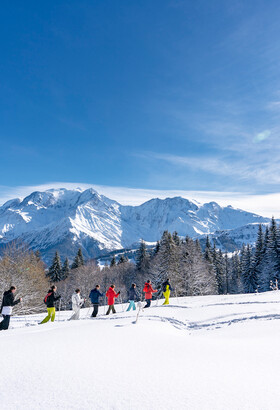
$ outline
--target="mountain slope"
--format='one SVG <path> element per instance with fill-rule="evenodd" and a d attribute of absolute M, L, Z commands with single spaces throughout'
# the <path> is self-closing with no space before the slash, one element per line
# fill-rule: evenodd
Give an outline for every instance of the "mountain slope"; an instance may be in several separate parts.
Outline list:
<path fill-rule="evenodd" d="M 247 245 L 248 244 L 253 246 L 255 244 L 258 232 L 259 227 L 259 223 L 251 223 L 244 226 L 239 227 L 234 229 L 217 231 L 209 235 L 211 241 L 216 243 L 216 246 L 223 251 L 232 252 L 241 249 L 243 244 Z M 200 240 L 202 244 L 206 244 L 206 236 L 204 235 Z M 263 230 L 265 230 L 265 226 L 269 223 L 262 223 L 263 227 Z"/>
<path fill-rule="evenodd" d="M 113 250 L 129 247 L 137 242 L 142 238 L 146 241 L 151 242 L 157 241 L 161 236 L 164 230 L 177 231 L 180 236 L 189 236 L 194 237 L 219 231 L 234 229 L 253 223 L 265 223 L 269 219 L 231 207 L 221 207 L 215 202 L 201 205 L 179 197 L 163 199 L 153 199 L 139 206 L 124 206 L 90 189 L 83 191 L 81 189 L 69 190 L 61 188 L 48 190 L 44 192 L 35 192 L 23 199 L 15 199 L 7 202 L 0 209 L 0 246 L 18 238 L 27 243 L 34 249 L 39 249 L 46 260 L 50 259 L 57 248 L 63 256 L 73 257 L 81 245 L 86 257 L 90 258 L 99 256 Z"/>

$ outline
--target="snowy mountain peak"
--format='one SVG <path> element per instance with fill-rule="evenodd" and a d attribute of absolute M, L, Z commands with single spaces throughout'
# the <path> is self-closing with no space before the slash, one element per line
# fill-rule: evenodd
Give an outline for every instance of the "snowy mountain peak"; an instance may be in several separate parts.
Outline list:
<path fill-rule="evenodd" d="M 201 204 L 179 197 L 160 199 L 156 198 L 137 206 L 125 206 L 100 194 L 92 188 L 84 190 L 60 188 L 34 192 L 22 200 L 16 199 L 6 202 L 0 209 L 0 246 L 13 240 L 20 239 L 24 241 L 34 249 L 39 249 L 47 261 L 52 257 L 55 250 L 59 250 L 62 255 L 72 258 L 78 247 L 82 247 L 86 257 L 90 258 L 99 256 L 113 250 L 130 247 L 142 238 L 147 242 L 155 242 L 159 240 L 164 230 L 175 231 L 181 236 L 197 237 L 219 231 L 234 229 L 253 223 L 266 223 L 268 219 L 248 212 L 228 207 L 221 207 L 215 202 Z"/>
<path fill-rule="evenodd" d="M 221 209 L 222 207 L 217 203 L 213 201 L 212 201 L 208 203 L 206 203 L 202 206 L 205 208 L 214 209 Z"/>
<path fill-rule="evenodd" d="M 19 198 L 14 198 L 16 199 L 9 200 L 2 205 L 2 207 L 0 207 L 0 209 L 4 210 L 5 209 L 12 208 L 17 206 L 21 203 L 21 199 Z"/>

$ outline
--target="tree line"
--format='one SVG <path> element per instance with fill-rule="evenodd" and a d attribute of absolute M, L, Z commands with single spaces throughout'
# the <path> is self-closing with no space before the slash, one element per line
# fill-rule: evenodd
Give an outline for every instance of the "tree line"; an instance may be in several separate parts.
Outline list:
<path fill-rule="evenodd" d="M 2 289 L 6 288 L 15 283 L 22 295 L 28 295 L 27 304 L 30 312 L 39 311 L 43 308 L 42 300 L 45 292 L 50 283 L 56 283 L 63 300 L 63 308 L 69 308 L 72 293 L 75 288 L 80 288 L 83 296 L 87 297 L 90 290 L 98 283 L 104 291 L 113 283 L 121 290 L 122 300 L 126 300 L 127 290 L 134 282 L 141 291 L 145 280 L 151 279 L 154 287 L 160 290 L 162 282 L 169 278 L 175 291 L 174 296 L 189 296 L 219 294 L 230 294 L 262 292 L 278 288 L 280 276 L 280 228 L 273 217 L 270 225 L 265 227 L 259 225 L 257 240 L 255 246 L 243 245 L 242 250 L 231 254 L 223 253 L 207 236 L 205 248 L 202 250 L 199 240 L 194 240 L 188 237 L 181 239 L 176 232 L 172 233 L 165 231 L 153 250 L 148 249 L 143 239 L 136 253 L 135 263 L 129 261 L 125 255 L 121 255 L 117 261 L 116 255 L 112 257 L 110 264 L 101 268 L 94 260 L 85 262 L 80 248 L 71 266 L 67 258 L 62 265 L 57 251 L 51 265 L 48 270 L 40 257 L 39 252 L 34 253 L 24 246 L 15 244 L 6 248 L 0 263 L 0 285 Z M 158 297 L 162 296 L 159 291 Z"/>

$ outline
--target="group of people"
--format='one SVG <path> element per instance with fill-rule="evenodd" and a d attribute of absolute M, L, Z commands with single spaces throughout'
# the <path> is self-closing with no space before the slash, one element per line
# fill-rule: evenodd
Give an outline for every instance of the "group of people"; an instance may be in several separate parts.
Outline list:
<path fill-rule="evenodd" d="M 98 309 L 100 304 L 99 299 L 104 296 L 100 291 L 100 286 L 96 285 L 95 289 L 92 289 L 89 295 L 90 300 L 93 305 L 92 317 L 96 317 L 98 313 Z M 120 293 L 115 291 L 115 285 L 111 285 L 107 291 L 106 296 L 108 300 L 108 309 L 105 315 L 109 315 L 112 310 L 112 314 L 116 313 L 115 306 L 115 299 L 119 297 Z M 130 311 L 131 309 L 136 310 L 135 302 L 140 299 L 140 295 L 136 288 L 136 284 L 134 282 L 130 288 L 128 292 L 128 299 L 129 305 L 126 311 Z M 145 298 L 146 304 L 144 308 L 150 307 L 153 295 L 153 293 L 157 293 L 159 291 L 153 289 L 150 279 L 145 284 L 143 291 L 145 294 Z M 168 305 L 169 303 L 170 292 L 173 290 L 170 283 L 169 278 L 163 283 L 162 288 L 163 294 L 165 298 L 163 305 Z M 73 310 L 78 310 L 80 306 L 85 302 L 80 300 L 79 303 L 75 304 L 75 309 Z M 72 297 L 72 303 L 73 305 L 75 295 L 75 293 Z M 80 292 L 78 288 L 75 292 Z M 71 319 L 75 317 L 73 315 Z"/>
<path fill-rule="evenodd" d="M 22 298 L 15 299 L 16 286 L 12 286 L 9 290 L 4 292 L 1 307 L 1 312 L 3 319 L 0 323 L 0 330 L 6 330 L 8 329 L 13 307 L 22 301 Z M 56 302 L 61 301 L 61 296 L 57 294 L 57 288 L 53 284 L 43 300 L 47 307 L 47 316 L 39 323 L 42 324 L 46 323 L 50 320 L 54 322 L 56 313 L 55 306 Z M 80 310 L 86 300 L 85 298 L 81 298 L 81 293 L 80 289 L 76 289 L 72 296 L 72 308 L 74 312 L 69 320 L 78 320 L 80 316 Z M 91 290 L 89 297 L 93 306 L 92 318 L 97 316 L 100 304 L 100 300 L 104 295 L 100 290 L 100 286 L 96 285 L 94 289 Z M 106 315 L 111 314 L 109 312 L 116 313 L 115 304 L 115 299 L 120 296 L 120 291 L 116 293 L 115 286 L 112 284 L 107 291 L 106 295 L 108 302 L 108 308 Z M 136 284 L 133 283 L 128 292 L 128 299 L 129 305 L 126 311 L 136 310 L 135 302 L 141 299 L 140 295 L 136 288 Z M 145 298 L 146 304 L 143 308 L 150 308 L 153 294 L 159 292 L 153 288 L 150 280 L 147 280 L 142 291 L 145 293 Z M 169 303 L 170 292 L 173 290 L 168 278 L 162 285 L 162 291 L 165 298 L 163 305 L 168 305 Z"/>

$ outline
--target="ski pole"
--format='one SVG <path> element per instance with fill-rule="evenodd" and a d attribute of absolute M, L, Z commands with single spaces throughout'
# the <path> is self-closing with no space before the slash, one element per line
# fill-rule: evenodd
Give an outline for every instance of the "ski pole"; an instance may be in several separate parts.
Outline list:
<path fill-rule="evenodd" d="M 122 299 L 121 295 L 119 295 L 120 299 L 120 302 L 122 306 L 122 312 L 124 312 L 124 307 L 123 306 Z"/>
<path fill-rule="evenodd" d="M 178 306 L 179 305 L 179 301 L 177 293 L 177 289 L 175 287 L 175 293 L 177 301 Z"/>
<path fill-rule="evenodd" d="M 22 298 L 21 305 L 21 309 L 23 313 L 25 320 L 25 324 L 27 324 L 27 320 L 26 316 L 25 312 L 26 313 L 24 309 L 24 305 L 23 300 Z"/>
<path fill-rule="evenodd" d="M 91 306 L 89 306 L 86 316 L 86 320 L 88 317 L 90 312 Z"/>
<path fill-rule="evenodd" d="M 58 323 L 60 321 L 60 317 L 61 303 L 61 299 L 60 297 L 59 304 L 59 308 L 58 319 Z"/>
<path fill-rule="evenodd" d="M 25 322 L 27 325 L 27 320 L 26 313 L 27 313 L 25 308 L 24 312 Z M 24 306 L 26 305 L 22 305 L 22 309 Z M 22 302 L 23 304 L 23 301 Z"/>
<path fill-rule="evenodd" d="M 106 303 L 105 294 L 103 297 L 103 302 L 104 306 L 103 304 L 104 308 L 104 316 L 106 313 Z"/>
<path fill-rule="evenodd" d="M 141 301 L 139 301 L 137 305 L 138 307 L 138 311 L 136 317 L 135 324 L 137 324 L 139 318 L 140 312 L 142 309 L 143 311 L 143 307 Z"/>
<path fill-rule="evenodd" d="M 158 293 L 156 300 L 156 308 L 158 306 L 159 300 L 159 295 Z"/>

